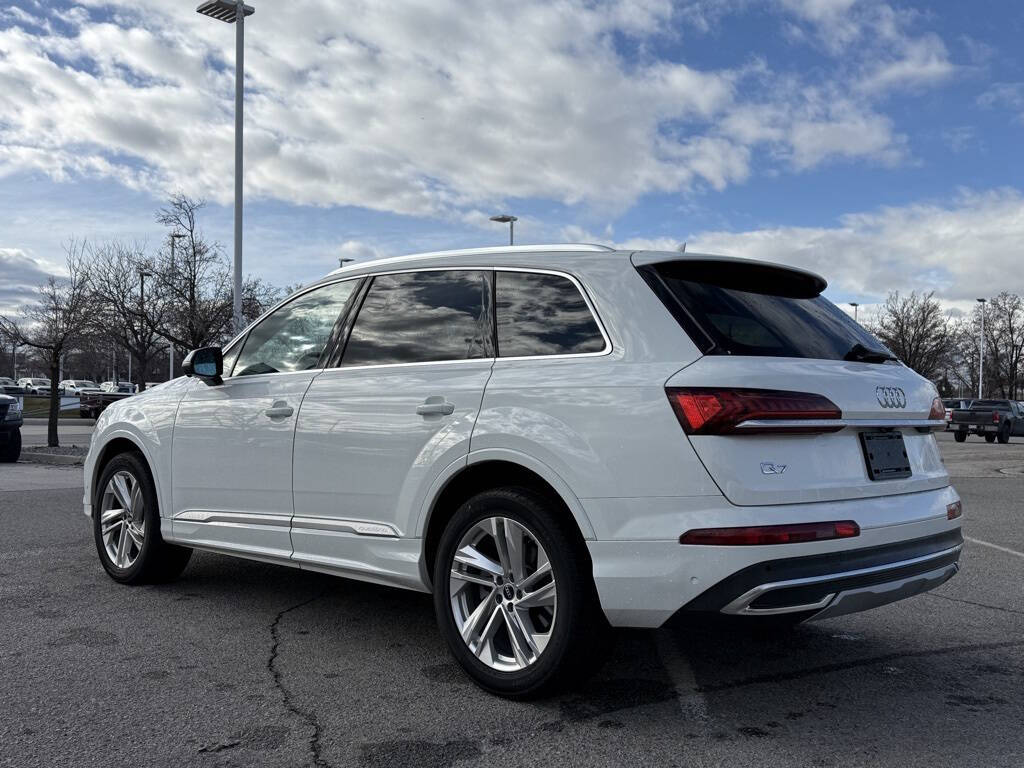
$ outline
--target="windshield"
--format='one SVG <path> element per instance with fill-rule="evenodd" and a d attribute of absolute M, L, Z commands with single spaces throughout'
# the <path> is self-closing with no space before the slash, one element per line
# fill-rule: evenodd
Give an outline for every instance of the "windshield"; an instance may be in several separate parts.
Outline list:
<path fill-rule="evenodd" d="M 770 266 L 718 261 L 692 261 L 681 260 L 653 265 L 644 269 L 653 271 L 661 287 L 652 285 L 666 303 L 674 299 L 678 306 L 669 308 L 705 354 L 723 354 L 844 360 L 858 344 L 866 350 L 889 353 L 884 345 L 831 302 L 815 292 L 817 288 L 801 273 Z M 649 272 L 644 276 L 651 283 Z"/>
<path fill-rule="evenodd" d="M 1010 406 L 1008 401 L 986 400 L 972 402 L 971 410 L 991 410 L 995 409 L 1008 410 Z"/>

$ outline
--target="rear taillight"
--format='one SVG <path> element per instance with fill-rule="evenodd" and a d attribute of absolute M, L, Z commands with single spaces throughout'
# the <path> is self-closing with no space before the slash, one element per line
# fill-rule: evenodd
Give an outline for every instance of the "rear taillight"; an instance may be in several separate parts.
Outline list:
<path fill-rule="evenodd" d="M 962 503 L 958 499 L 958 501 L 948 504 L 946 508 L 947 514 L 947 519 L 952 520 L 962 516 Z"/>
<path fill-rule="evenodd" d="M 680 536 L 680 543 L 690 545 L 751 546 L 809 542 L 858 536 L 860 531 L 858 524 L 852 520 L 831 522 L 721 528 L 693 529 Z"/>
<path fill-rule="evenodd" d="M 827 398 L 818 394 L 763 389 L 698 387 L 690 388 L 670 388 L 665 389 L 669 400 L 685 432 L 694 435 L 750 434 L 763 433 L 818 433 L 839 431 L 845 425 L 822 423 L 840 419 L 842 414 L 839 408 Z"/>
<path fill-rule="evenodd" d="M 929 420 L 942 420 L 947 418 L 947 415 L 945 407 L 940 398 L 937 397 L 933 399 L 928 417 Z"/>
<path fill-rule="evenodd" d="M 999 423 L 1000 419 L 1000 413 L 997 411 L 993 411 L 992 414 L 992 423 L 996 424 Z"/>

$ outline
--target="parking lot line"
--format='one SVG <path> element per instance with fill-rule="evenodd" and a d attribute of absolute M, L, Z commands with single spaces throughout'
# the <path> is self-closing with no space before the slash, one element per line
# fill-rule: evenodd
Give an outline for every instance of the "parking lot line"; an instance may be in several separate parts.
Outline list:
<path fill-rule="evenodd" d="M 964 538 L 968 541 L 995 549 L 1024 559 L 1024 552 L 1017 551 L 1003 546 L 981 540 L 971 537 L 965 536 Z"/>

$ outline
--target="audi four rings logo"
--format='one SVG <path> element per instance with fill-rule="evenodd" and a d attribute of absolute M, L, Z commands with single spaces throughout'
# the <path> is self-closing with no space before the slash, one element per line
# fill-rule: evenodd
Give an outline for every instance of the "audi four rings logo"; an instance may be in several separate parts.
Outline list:
<path fill-rule="evenodd" d="M 879 403 L 883 408 L 904 408 L 906 405 L 906 397 L 904 391 L 898 387 L 886 387 L 880 386 L 876 388 L 876 396 Z"/>

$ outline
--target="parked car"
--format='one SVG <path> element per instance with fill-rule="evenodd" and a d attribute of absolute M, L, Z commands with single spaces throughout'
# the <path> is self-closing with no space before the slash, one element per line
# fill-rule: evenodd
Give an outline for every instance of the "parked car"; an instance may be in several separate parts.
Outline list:
<path fill-rule="evenodd" d="M 99 389 L 104 392 L 113 392 L 131 394 L 136 391 L 136 385 L 130 382 L 120 381 L 106 381 L 101 383 Z"/>
<path fill-rule="evenodd" d="M 970 408 L 971 400 L 951 398 L 943 399 L 944 413 L 944 419 L 946 423 L 945 430 L 952 430 L 952 414 L 954 410 L 961 409 L 965 409 Z"/>
<path fill-rule="evenodd" d="M 11 395 L 20 395 L 24 393 L 20 385 L 13 379 L 5 377 L 0 377 L 0 393 Z"/>
<path fill-rule="evenodd" d="M 32 378 L 27 377 L 18 380 L 18 384 L 26 394 L 39 395 L 50 395 L 50 380 L 39 377 Z"/>
<path fill-rule="evenodd" d="M 127 387 L 121 389 L 111 382 L 104 382 L 100 389 L 82 392 L 79 397 L 79 414 L 81 418 L 97 418 L 110 404 L 134 395 Z M 103 389 L 103 385 L 112 384 L 111 388 Z"/>
<path fill-rule="evenodd" d="M 0 394 L 0 462 L 16 462 L 20 456 L 21 448 L 21 429 L 23 422 L 21 401 L 17 398 L 11 396 Z"/>
<path fill-rule="evenodd" d="M 938 586 L 956 573 L 962 544 L 960 508 L 932 431 L 944 428 L 943 407 L 933 384 L 895 360 L 879 341 L 821 295 L 826 280 L 803 270 L 755 261 L 677 252 L 623 252 L 583 244 L 456 251 L 363 262 L 335 271 L 280 303 L 225 346 L 193 350 L 182 363 L 185 377 L 111 405 L 99 419 L 85 465 L 85 503 L 102 565 L 114 580 L 129 584 L 174 578 L 196 548 L 432 593 L 439 628 L 457 662 L 484 689 L 513 698 L 538 695 L 593 669 L 601 653 L 604 626 L 658 627 L 677 614 L 691 624 L 707 613 L 786 622 L 830 618 L 896 601 Z"/>
<path fill-rule="evenodd" d="M 93 392 L 100 391 L 99 385 L 90 380 L 80 380 L 69 379 L 61 382 L 58 385 L 63 394 L 70 396 L 80 395 L 86 392 Z"/>
<path fill-rule="evenodd" d="M 1024 436 L 1024 409 L 1019 402 L 1008 400 L 974 400 L 969 408 L 953 410 L 952 425 L 955 430 L 954 439 L 958 442 L 964 442 L 969 434 L 976 434 L 984 437 L 987 442 L 992 443 L 998 440 L 1001 444 L 1009 443 L 1011 436 Z"/>

